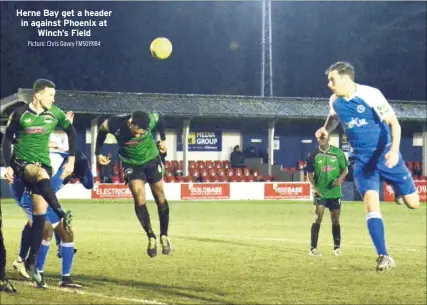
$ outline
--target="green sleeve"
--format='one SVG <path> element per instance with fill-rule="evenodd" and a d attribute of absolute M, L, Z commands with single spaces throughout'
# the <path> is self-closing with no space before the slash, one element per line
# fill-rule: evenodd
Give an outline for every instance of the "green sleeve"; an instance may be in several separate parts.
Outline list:
<path fill-rule="evenodd" d="M 159 119 L 159 115 L 156 113 L 151 113 L 150 117 L 150 121 L 149 125 L 150 129 L 154 129 L 154 128 L 157 124 Z"/>
<path fill-rule="evenodd" d="M 339 157 L 339 163 L 340 169 L 343 169 L 347 167 L 348 166 L 347 161 L 347 159 L 344 153 L 340 150 Z"/>
<path fill-rule="evenodd" d="M 65 130 L 67 128 L 71 125 L 71 123 L 66 117 L 65 113 L 60 109 L 54 105 L 53 104 L 51 111 L 54 114 L 58 121 L 58 125 L 63 129 Z"/>

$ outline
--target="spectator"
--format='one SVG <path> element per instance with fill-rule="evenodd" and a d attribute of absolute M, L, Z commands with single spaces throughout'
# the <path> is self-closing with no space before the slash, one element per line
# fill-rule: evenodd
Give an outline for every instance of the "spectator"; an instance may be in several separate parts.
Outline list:
<path fill-rule="evenodd" d="M 245 150 L 244 157 L 247 158 L 256 158 L 257 156 L 256 151 L 255 153 L 255 148 L 252 146 L 250 147 Z"/>
<path fill-rule="evenodd" d="M 266 149 L 263 155 L 263 162 L 264 164 L 268 164 L 269 160 L 269 151 L 270 150 Z"/>
<path fill-rule="evenodd" d="M 244 168 L 245 166 L 244 162 L 245 158 L 243 154 L 240 150 L 240 149 L 239 145 L 236 145 L 233 150 L 233 151 L 230 156 L 230 161 L 232 169 L 233 168 Z"/>
<path fill-rule="evenodd" d="M 100 165 L 100 171 L 101 181 L 104 183 L 112 183 L 113 172 L 114 172 L 113 162 L 112 161 L 105 165 Z M 107 159 L 108 157 L 111 161 L 112 155 L 113 154 L 109 153 L 107 155 Z"/>

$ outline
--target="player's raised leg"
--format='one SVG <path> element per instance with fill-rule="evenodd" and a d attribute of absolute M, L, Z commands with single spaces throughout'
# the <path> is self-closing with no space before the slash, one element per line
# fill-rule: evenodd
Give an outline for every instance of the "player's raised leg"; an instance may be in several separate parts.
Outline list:
<path fill-rule="evenodd" d="M 171 249 L 171 245 L 170 241 L 168 237 L 169 217 L 169 205 L 167 200 L 165 196 L 163 180 L 160 176 L 160 180 L 154 183 L 150 183 L 150 187 L 154 198 L 158 208 L 158 212 L 160 224 L 160 240 L 162 248 L 162 254 L 166 255 L 170 253 Z"/>
<path fill-rule="evenodd" d="M 134 206 L 136 215 L 142 227 L 146 233 L 149 240 L 149 243 L 147 249 L 147 254 L 151 257 L 157 256 L 157 243 L 156 236 L 153 231 L 151 225 L 150 216 L 146 204 L 145 185 L 145 181 L 137 179 L 134 180 L 130 180 L 129 187 L 133 196 L 134 202 Z"/>
<path fill-rule="evenodd" d="M 317 250 L 319 233 L 323 217 L 325 206 L 326 205 L 322 204 L 322 199 L 318 198 L 314 198 L 314 207 L 315 205 L 314 214 L 314 220 L 311 227 L 311 247 L 309 253 L 310 256 L 322 256 L 322 254 Z"/>

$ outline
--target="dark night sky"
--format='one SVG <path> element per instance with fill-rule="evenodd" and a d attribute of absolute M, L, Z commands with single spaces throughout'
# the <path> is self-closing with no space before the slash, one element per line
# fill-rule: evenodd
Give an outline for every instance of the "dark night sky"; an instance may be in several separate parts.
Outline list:
<path fill-rule="evenodd" d="M 35 79 L 42 77 L 51 79 L 57 83 L 58 89 L 79 90 L 254 95 L 260 95 L 261 21 L 261 2 L 1 2 L 1 98 L 14 93 L 20 87 L 30 87 Z M 426 2 L 272 2 L 274 77 L 274 94 L 278 96 L 309 96 L 324 97 L 329 96 L 324 71 L 332 63 L 339 60 L 346 60 L 355 64 L 357 81 L 380 88 L 389 99 L 405 99 L 426 100 Z M 102 46 L 95 48 L 36 48 L 27 46 L 27 40 L 62 40 L 66 41 L 83 40 L 78 38 L 60 37 L 45 38 L 37 36 L 37 29 L 20 27 L 20 17 L 16 17 L 16 9 L 33 10 L 51 9 L 55 10 L 80 9 L 113 11 L 106 28 L 92 28 L 92 37 L 84 39 L 101 41 Z M 149 42 L 159 36 L 168 37 L 174 45 L 174 53 L 170 59 L 163 61 L 154 60 L 149 53 Z M 240 45 L 236 50 L 232 50 L 229 45 L 234 41 Z"/>

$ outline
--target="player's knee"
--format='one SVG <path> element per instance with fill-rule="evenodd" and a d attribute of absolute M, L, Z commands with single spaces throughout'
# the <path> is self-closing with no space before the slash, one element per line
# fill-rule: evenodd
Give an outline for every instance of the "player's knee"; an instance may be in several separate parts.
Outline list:
<path fill-rule="evenodd" d="M 317 215 L 315 215 L 314 219 L 314 223 L 317 224 L 321 224 L 323 216 Z"/>
<path fill-rule="evenodd" d="M 48 179 L 50 178 L 48 174 L 44 168 L 39 168 L 37 172 L 36 178 L 38 182 L 39 181 L 40 181 L 44 179 Z"/>
<path fill-rule="evenodd" d="M 407 207 L 411 209 L 418 209 L 420 206 L 420 202 L 418 193 L 415 193 L 409 196 L 404 196 L 404 198 L 403 199 Z"/>

